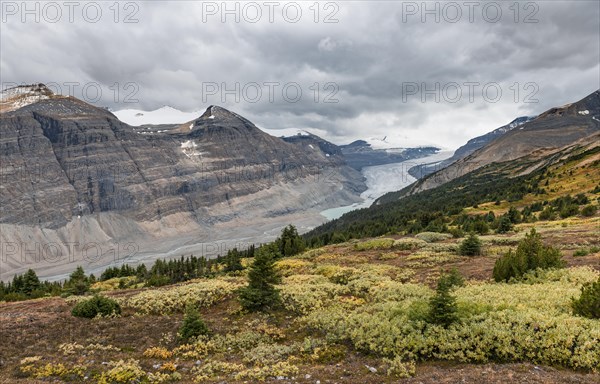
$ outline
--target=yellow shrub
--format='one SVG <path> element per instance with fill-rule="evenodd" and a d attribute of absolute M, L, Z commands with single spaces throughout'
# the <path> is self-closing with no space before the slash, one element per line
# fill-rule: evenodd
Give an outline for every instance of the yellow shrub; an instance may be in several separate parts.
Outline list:
<path fill-rule="evenodd" d="M 175 363 L 173 362 L 165 362 L 165 363 L 161 365 L 160 369 L 161 371 L 170 372 L 175 372 L 177 367 Z"/>
<path fill-rule="evenodd" d="M 361 242 L 354 245 L 355 250 L 361 251 L 370 250 L 378 250 L 391 249 L 394 244 L 394 239 L 386 238 L 381 238 L 377 239 L 373 239 Z"/>
<path fill-rule="evenodd" d="M 288 345 L 276 344 L 262 343 L 254 348 L 243 352 L 243 359 L 244 363 L 259 366 L 265 366 L 285 360 L 291 355 L 299 351 L 299 346 L 296 344 Z"/>
<path fill-rule="evenodd" d="M 276 262 L 275 265 L 276 268 L 282 276 L 289 276 L 295 274 L 301 274 L 310 271 L 312 263 L 303 260 L 297 259 L 283 259 Z"/>
<path fill-rule="evenodd" d="M 172 351 L 173 355 L 179 356 L 184 359 L 198 359 L 206 357 L 210 353 L 214 351 L 216 347 L 213 341 L 200 338 L 193 344 L 185 344 L 180 346 L 176 348 Z"/>
<path fill-rule="evenodd" d="M 131 383 L 138 382 L 145 378 L 146 374 L 139 364 L 138 360 L 130 360 L 126 361 L 120 360 L 116 362 L 109 362 L 108 365 L 111 369 L 102 373 L 98 380 L 98 384 Z"/>
<path fill-rule="evenodd" d="M 383 358 L 383 362 L 388 365 L 387 374 L 389 376 L 393 376 L 399 378 L 408 378 L 414 376 L 416 371 L 416 367 L 415 363 L 411 361 L 407 362 L 403 362 L 399 357 L 396 357 L 392 359 Z"/>
<path fill-rule="evenodd" d="M 283 304 L 286 309 L 299 313 L 305 313 L 322 308 L 332 301 L 338 296 L 350 293 L 345 286 L 329 282 L 325 283 L 313 284 L 287 284 L 279 286 L 281 299 Z"/>
<path fill-rule="evenodd" d="M 597 276 L 598 272 L 585 268 L 576 268 L 569 270 L 548 272 L 531 281 L 518 284 L 504 284 L 486 283 L 474 284 L 454 289 L 459 309 L 460 321 L 447 328 L 435 325 L 425 325 L 422 319 L 427 311 L 427 299 L 431 294 L 431 290 L 423 285 L 413 284 L 401 284 L 392 280 L 374 276 L 358 279 L 349 283 L 349 289 L 363 292 L 365 304 L 354 308 L 331 305 L 308 311 L 300 321 L 309 327 L 325 332 L 329 341 L 350 342 L 356 349 L 383 356 L 396 356 L 398 364 L 406 361 L 433 359 L 478 363 L 493 361 L 527 361 L 537 364 L 559 365 L 579 369 L 597 371 L 600 366 L 600 323 L 595 320 L 576 317 L 571 314 L 569 303 L 571 297 L 577 295 L 581 284 Z M 403 368 L 398 365 L 398 372 L 404 372 Z M 410 373 L 410 366 L 403 366 Z M 396 363 L 389 361 L 390 366 Z"/>
<path fill-rule="evenodd" d="M 128 299 L 123 300 L 122 304 L 136 309 L 143 313 L 160 314 L 168 314 L 177 311 L 183 311 L 188 304 L 192 304 L 198 307 L 207 307 L 225 299 L 241 286 L 241 282 L 222 279 L 210 279 L 208 280 L 200 280 L 193 283 L 162 289 L 155 289 L 142 292 Z"/>
<path fill-rule="evenodd" d="M 354 276 L 358 274 L 358 270 L 354 268 L 335 265 L 321 265 L 316 269 L 315 273 L 322 275 L 328 278 L 332 282 L 338 284 L 347 284 L 350 279 Z"/>
<path fill-rule="evenodd" d="M 54 377 L 59 377 L 59 378 L 72 381 L 75 378 L 82 379 L 87 368 L 86 366 L 77 364 L 69 367 L 61 363 L 47 363 L 39 366 L 36 364 L 42 360 L 41 356 L 34 356 L 32 357 L 28 357 L 21 359 L 19 368 L 21 372 L 26 374 L 34 378 L 41 378 L 39 379 Z"/>
<path fill-rule="evenodd" d="M 128 276 L 124 277 L 117 277 L 113 278 L 103 281 L 99 281 L 91 285 L 91 289 L 95 290 L 104 291 L 110 291 L 119 289 L 121 281 L 126 285 L 132 284 L 137 278 L 134 276 Z"/>
<path fill-rule="evenodd" d="M 283 278 L 283 285 L 304 284 L 317 284 L 328 283 L 329 281 L 325 276 L 319 275 L 308 275 L 301 274 L 297 275 L 293 275 L 288 277 Z"/>
<path fill-rule="evenodd" d="M 116 352 L 120 351 L 120 348 L 115 347 L 111 345 L 104 345 L 96 343 L 94 344 L 91 343 L 86 346 L 76 343 L 63 343 L 59 345 L 58 350 L 62 352 L 65 355 L 79 354 L 84 350 L 88 352 L 93 353 L 97 351 L 104 352 L 112 351 Z"/>
<path fill-rule="evenodd" d="M 75 377 L 79 378 L 83 378 L 87 367 L 80 365 L 75 365 L 70 368 L 61 363 L 54 364 L 52 363 L 48 363 L 44 365 L 37 368 L 33 368 L 25 373 L 30 373 L 32 377 L 41 379 L 45 378 L 56 377 L 73 379 Z"/>
<path fill-rule="evenodd" d="M 40 356 L 33 356 L 29 357 L 26 357 L 20 360 L 20 371 L 27 374 L 31 374 L 34 372 L 35 368 L 35 364 L 41 360 L 43 358 Z"/>
<path fill-rule="evenodd" d="M 258 367 L 244 370 L 238 373 L 235 377 L 236 380 L 241 380 L 264 381 L 268 378 L 273 377 L 289 377 L 293 376 L 298 375 L 299 371 L 298 367 L 287 362 L 279 362 L 273 365 L 262 367 Z"/>
<path fill-rule="evenodd" d="M 379 260 L 391 260 L 396 259 L 400 256 L 397 253 L 393 252 L 384 252 L 379 255 Z"/>
<path fill-rule="evenodd" d="M 147 378 L 150 383 L 160 383 L 177 381 L 181 380 L 182 377 L 180 373 L 176 372 L 168 373 L 161 372 L 157 372 L 155 373 L 149 373 L 147 374 Z"/>
<path fill-rule="evenodd" d="M 296 257 L 300 259 L 306 259 L 311 260 L 325 253 L 327 248 L 323 247 L 321 248 L 320 248 L 309 250 L 297 256 Z"/>
<path fill-rule="evenodd" d="M 345 306 L 347 306 L 351 308 L 357 307 L 365 304 L 366 301 L 362 298 L 353 296 L 342 296 L 338 298 L 339 303 Z"/>
<path fill-rule="evenodd" d="M 82 353 L 80 352 L 86 348 L 84 346 L 77 343 L 63 343 L 58 346 L 58 350 L 60 351 L 65 355 L 77 354 Z"/>
<path fill-rule="evenodd" d="M 193 368 L 191 373 L 195 375 L 194 381 L 200 383 L 204 382 L 211 379 L 217 375 L 228 375 L 237 372 L 244 370 L 244 365 L 225 362 L 215 361 L 209 361 L 198 367 Z"/>
<path fill-rule="evenodd" d="M 165 359 L 172 357 L 173 353 L 165 348 L 161 347 L 153 347 L 146 349 L 143 354 L 144 357 L 152 358 Z"/>
<path fill-rule="evenodd" d="M 403 250 L 413 250 L 421 248 L 427 245 L 427 242 L 423 240 L 416 238 L 400 238 L 402 239 L 395 240 L 392 246 L 394 249 Z"/>
<path fill-rule="evenodd" d="M 443 233 L 431 232 L 423 232 L 416 235 L 415 236 L 416 238 L 424 241 L 428 243 L 433 243 L 445 240 L 452 238 L 452 235 Z"/>

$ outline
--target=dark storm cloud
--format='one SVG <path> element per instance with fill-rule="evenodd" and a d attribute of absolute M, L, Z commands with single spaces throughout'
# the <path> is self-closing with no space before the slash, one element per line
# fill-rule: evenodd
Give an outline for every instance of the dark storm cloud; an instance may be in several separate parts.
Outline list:
<path fill-rule="evenodd" d="M 136 7 L 126 9 L 123 2 L 116 23 L 109 3 L 98 3 L 103 12 L 102 18 L 94 23 L 84 19 L 79 9 L 70 23 L 63 6 L 63 17 L 56 23 L 47 22 L 43 14 L 39 24 L 30 18 L 23 24 L 20 12 L 13 15 L 7 1 L 2 1 L 1 45 L 2 83 L 54 82 L 58 84 L 95 82 L 101 86 L 102 98 L 94 103 L 117 109 L 124 108 L 154 109 L 166 104 L 184 110 L 200 110 L 211 104 L 223 104 L 265 128 L 317 128 L 326 131 L 329 138 L 345 142 L 361 137 L 395 135 L 451 147 L 509 121 L 518 115 L 540 113 L 546 108 L 582 98 L 600 86 L 599 2 L 595 1 L 521 2 L 518 16 L 509 7 L 513 2 L 480 2 L 469 19 L 464 2 L 456 2 L 463 14 L 458 20 L 447 21 L 455 15 L 449 2 L 426 2 L 430 10 L 438 7 L 437 15 L 423 15 L 422 2 L 334 2 L 326 9 L 326 2 L 320 3 L 319 23 L 315 23 L 308 3 L 303 3 L 303 17 L 295 24 L 282 18 L 282 2 L 275 12 L 274 22 L 270 23 L 266 12 L 258 23 L 251 23 L 242 16 L 238 24 L 230 14 L 224 24 L 220 15 L 206 15 L 207 6 L 221 7 L 222 2 L 132 2 Z M 257 100 L 223 94 L 225 90 L 257 83 L 261 87 L 262 97 Z M 300 85 L 303 97 L 293 102 L 282 96 L 281 88 L 291 83 Z M 503 94 L 498 100 L 485 99 L 481 88 L 488 84 L 498 84 Z M 445 94 L 440 94 L 447 84 L 458 84 L 463 95 L 454 101 L 450 86 Z M 502 10 L 502 18 L 493 21 L 494 13 L 483 14 L 482 8 L 495 9 L 497 4 Z M 440 86 L 439 101 L 432 95 L 422 97 L 423 86 L 430 90 Z M 209 97 L 205 91 L 208 83 L 219 85 L 219 92 Z M 268 97 L 266 83 L 279 83 L 272 99 Z M 321 22 L 334 8 L 337 23 Z M 464 83 L 480 83 L 472 95 Z M 135 23 L 123 23 L 133 9 Z M 524 103 L 531 92 L 536 102 Z M 82 98 L 81 86 L 73 95 Z M 334 83 L 337 88 L 326 88 L 327 83 Z M 414 94 L 414 83 L 421 89 Z"/>

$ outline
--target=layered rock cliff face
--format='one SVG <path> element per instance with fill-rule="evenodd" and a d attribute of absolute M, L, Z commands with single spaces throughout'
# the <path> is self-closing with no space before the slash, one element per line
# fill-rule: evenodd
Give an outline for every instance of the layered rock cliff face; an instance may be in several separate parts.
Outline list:
<path fill-rule="evenodd" d="M 1 277 L 6 278 L 31 266 L 27 256 L 14 250 L 14 243 L 41 255 L 44 244 L 56 243 L 65 254 L 65 242 L 113 244 L 134 241 L 142 254 L 145 248 L 149 253 L 155 239 L 167 251 L 178 244 L 177 237 L 186 235 L 186 242 L 193 242 L 195 238 L 209 241 L 217 235 L 214 228 L 244 226 L 262 221 L 356 202 L 365 188 L 361 174 L 346 165 L 340 151 L 333 147 L 326 151 L 318 147 L 307 150 L 305 146 L 268 135 L 239 115 L 219 107 L 209 107 L 202 116 L 186 124 L 137 127 L 127 126 L 109 112 L 74 98 L 53 95 L 42 84 L 4 95 L 0 108 L 0 146 L 2 181 L 0 189 L 0 240 L 4 244 Z M 61 263 L 51 264 L 56 271 L 69 270 Z M 43 270 L 47 265 L 38 261 L 33 266 Z M 171 239 L 173 246 L 165 246 Z"/>

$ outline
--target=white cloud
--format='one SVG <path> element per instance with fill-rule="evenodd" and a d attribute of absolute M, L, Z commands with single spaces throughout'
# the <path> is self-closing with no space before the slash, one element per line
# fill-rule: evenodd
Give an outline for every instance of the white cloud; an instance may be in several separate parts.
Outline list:
<path fill-rule="evenodd" d="M 21 22 L 20 15 L 10 16 L 1 24 L 0 55 L 3 83 L 55 82 L 67 89 L 67 83 L 80 82 L 73 96 L 83 98 L 83 84 L 99 84 L 103 97 L 95 104 L 118 108 L 152 110 L 168 105 L 188 112 L 203 110 L 210 104 L 219 104 L 232 109 L 264 128 L 316 128 L 338 142 L 346 142 L 366 135 L 394 135 L 397 131 L 411 139 L 423 138 L 445 147 L 457 146 L 474 136 L 491 130 L 521 115 L 540 113 L 546 108 L 582 98 L 600 87 L 600 43 L 598 35 L 600 12 L 599 3 L 565 1 L 537 2 L 536 23 L 515 22 L 506 2 L 501 22 L 493 23 L 483 20 L 480 8 L 473 23 L 463 17 L 458 23 L 421 22 L 419 14 L 403 23 L 403 2 L 337 2 L 339 9 L 325 9 L 322 1 L 316 23 L 312 2 L 302 3 L 302 19 L 296 23 L 286 21 L 282 13 L 283 5 L 275 9 L 273 23 L 269 22 L 266 10 L 258 24 L 245 21 L 243 16 L 238 24 L 231 16 L 222 24 L 220 14 L 207 16 L 206 2 L 137 1 L 136 23 L 121 22 L 133 10 L 121 8 L 117 24 L 109 3 L 100 2 L 104 17 L 97 23 L 85 22 L 78 8 L 73 23 L 66 21 L 66 9 L 59 23 Z M 406 84 L 463 84 L 468 82 L 498 83 L 503 92 L 501 99 L 494 103 L 487 101 L 477 92 L 472 103 L 464 98 L 455 103 L 426 99 L 424 104 L 418 94 L 407 97 Z M 226 95 L 227 89 L 271 82 L 279 83 L 278 93 L 271 100 L 262 85 L 263 97 L 255 102 Z M 281 87 L 298 82 L 303 92 L 302 100 L 292 103 L 282 98 Z M 528 83 L 535 84 L 537 103 L 524 103 Z M 213 82 L 226 87 L 216 94 L 208 96 L 203 86 Z M 325 89 L 326 83 L 334 83 L 338 88 L 334 95 L 339 103 L 324 103 L 325 98 L 332 95 L 332 89 Z M 322 22 L 333 13 L 334 24 Z M 519 93 L 516 102 L 514 96 L 515 83 Z M 238 2 L 241 11 L 245 3 Z"/>

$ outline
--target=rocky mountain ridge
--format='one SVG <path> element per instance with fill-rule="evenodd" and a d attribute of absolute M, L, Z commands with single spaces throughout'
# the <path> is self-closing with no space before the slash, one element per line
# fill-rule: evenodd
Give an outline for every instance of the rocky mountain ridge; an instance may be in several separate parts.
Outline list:
<path fill-rule="evenodd" d="M 320 210 L 356 202 L 365 187 L 361 174 L 346 165 L 339 153 L 326 153 L 318 147 L 308 152 L 305 147 L 266 134 L 245 118 L 218 106 L 210 106 L 203 115 L 188 123 L 150 127 L 132 127 L 120 121 L 110 112 L 71 97 L 55 97 L 50 94 L 18 108 L 6 108 L 0 117 L 2 170 L 3 183 L 0 192 L 0 208 L 1 242 L 6 243 L 24 243 L 24 247 L 35 247 L 39 244 L 58 243 L 64 252 L 66 242 L 110 244 L 134 241 L 142 248 L 153 241 L 166 244 L 165 239 L 175 240 L 182 235 L 210 241 L 218 236 L 213 232 L 217 226 L 232 228 L 268 219 L 310 214 L 313 226 L 324 220 L 317 215 Z M 15 258 L 4 263 L 0 272 L 3 278 L 31 265 Z M 46 87 L 37 86 L 38 96 L 49 93 Z M 60 263 L 52 265 L 57 271 L 62 269 Z"/>
<path fill-rule="evenodd" d="M 526 121 L 504 132 L 494 131 L 493 139 L 468 155 L 460 158 L 443 168 L 420 180 L 411 187 L 408 193 L 412 194 L 436 187 L 488 164 L 514 160 L 524 156 L 533 156 L 544 157 L 580 140 L 585 140 L 600 131 L 600 89 L 578 101 L 561 107 L 552 108 L 532 119 Z"/>
<path fill-rule="evenodd" d="M 509 123 L 492 131 L 469 140 L 462 146 L 457 149 L 451 157 L 439 163 L 433 164 L 425 164 L 416 166 L 410 169 L 409 172 L 415 178 L 420 179 L 426 176 L 444 168 L 459 160 L 468 156 L 477 150 L 483 147 L 495 139 L 503 135 L 511 130 L 520 126 L 534 119 L 536 116 L 523 116 L 515 119 Z"/>

